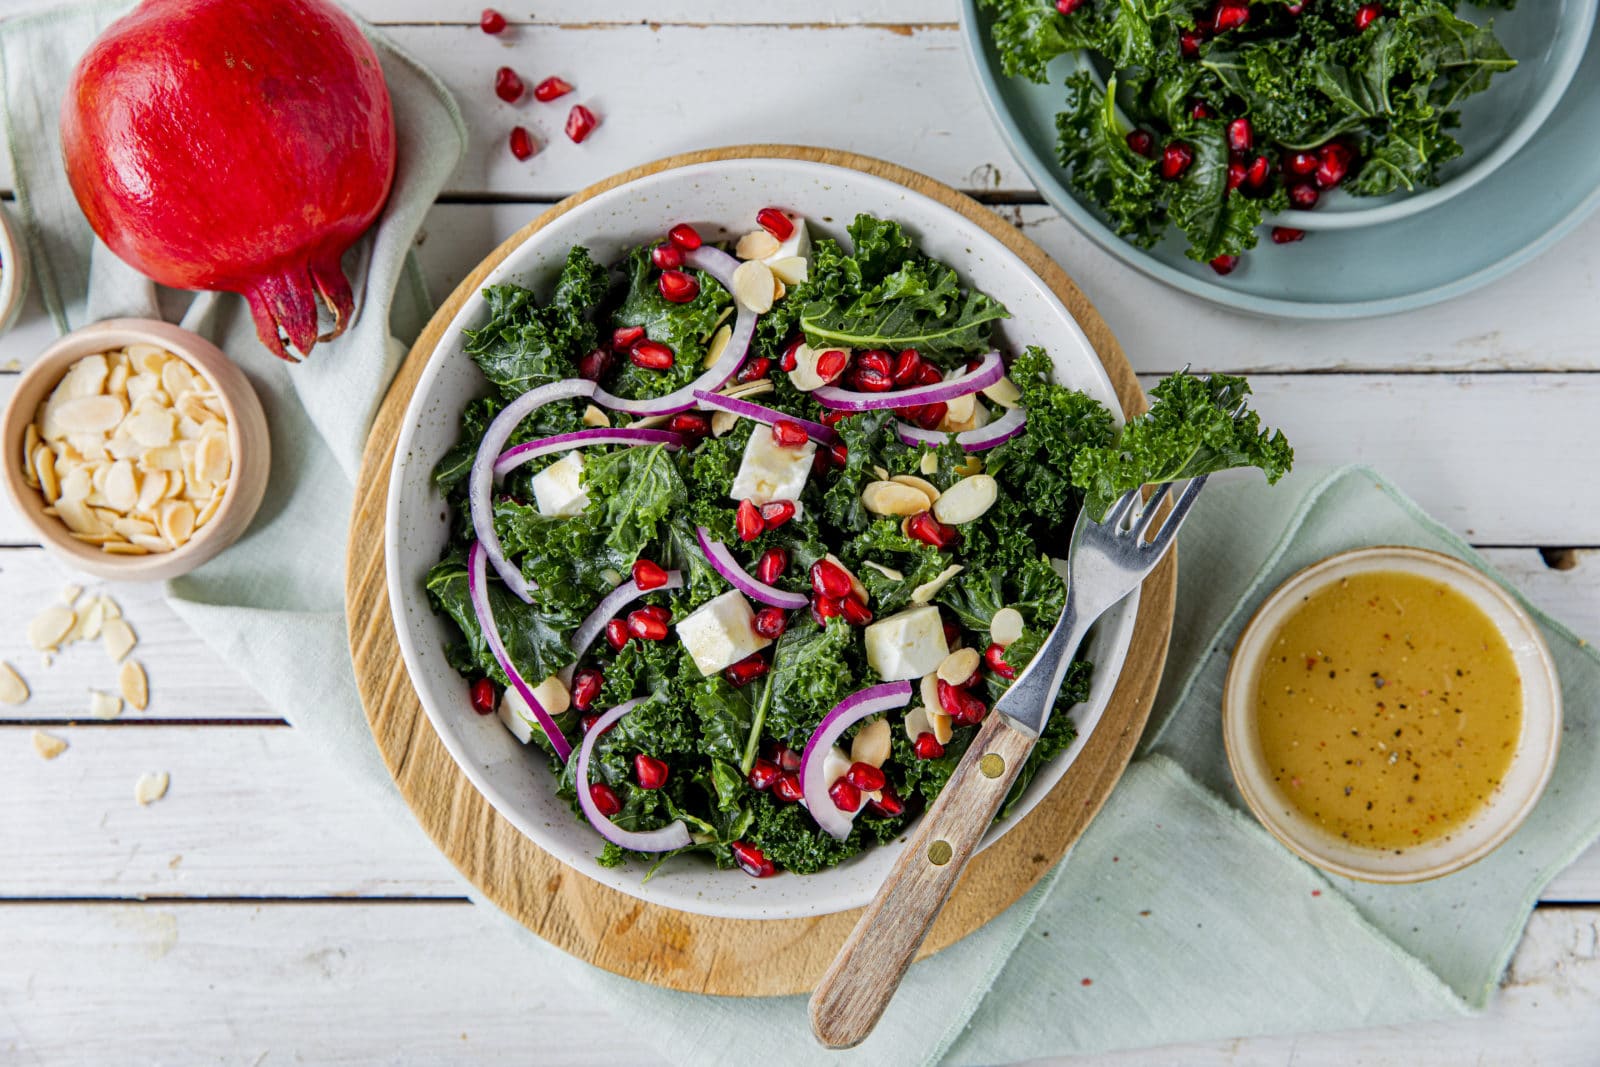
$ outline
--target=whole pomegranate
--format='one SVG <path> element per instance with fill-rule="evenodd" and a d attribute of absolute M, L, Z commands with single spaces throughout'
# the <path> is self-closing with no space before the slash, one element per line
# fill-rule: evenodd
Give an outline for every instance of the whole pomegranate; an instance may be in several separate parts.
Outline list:
<path fill-rule="evenodd" d="M 247 299 L 262 342 L 281 358 L 293 359 L 284 340 L 302 355 L 344 330 L 354 307 L 351 287 L 340 266 L 341 256 L 375 220 L 391 189 L 397 152 L 392 106 L 376 53 L 351 18 L 325 0 L 149 0 L 110 26 L 79 61 L 69 85 L 61 116 L 63 155 L 72 190 L 95 232 L 120 258 L 167 287 L 236 291 Z M 332 331 L 318 335 L 318 294 L 334 318 Z"/>

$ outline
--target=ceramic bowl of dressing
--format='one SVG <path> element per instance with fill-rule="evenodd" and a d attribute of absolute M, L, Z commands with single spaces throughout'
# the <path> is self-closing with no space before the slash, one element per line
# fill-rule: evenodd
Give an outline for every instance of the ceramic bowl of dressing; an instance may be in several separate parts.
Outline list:
<path fill-rule="evenodd" d="M 1560 689 L 1548 648 L 1528 613 L 1487 575 L 1449 555 L 1411 547 L 1379 546 L 1337 554 L 1294 574 L 1263 601 L 1236 644 L 1223 695 L 1223 738 L 1236 785 L 1261 824 L 1300 857 L 1332 873 L 1371 882 L 1406 883 L 1441 877 L 1481 859 L 1510 837 L 1536 805 L 1557 761 L 1562 715 Z"/>

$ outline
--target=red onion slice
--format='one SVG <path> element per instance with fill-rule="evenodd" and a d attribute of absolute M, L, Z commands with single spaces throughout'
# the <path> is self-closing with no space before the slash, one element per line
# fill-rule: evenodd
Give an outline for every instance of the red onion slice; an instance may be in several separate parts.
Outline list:
<path fill-rule="evenodd" d="M 652 445 L 659 444 L 675 450 L 681 446 L 682 438 L 676 433 L 659 429 L 593 428 L 548 437 L 518 445 L 502 453 L 494 464 L 494 476 L 499 478 L 538 457 L 589 445 Z"/>
<path fill-rule="evenodd" d="M 534 695 L 533 691 L 511 661 L 498 630 L 489 600 L 486 582 L 485 549 L 481 542 L 475 541 L 469 549 L 468 558 L 469 595 L 477 620 L 494 657 L 516 690 L 526 703 L 561 761 L 565 762 L 570 757 L 571 747 L 554 720 Z"/>
<path fill-rule="evenodd" d="M 667 826 L 651 831 L 628 831 L 617 826 L 599 810 L 591 794 L 588 770 L 592 751 L 598 740 L 607 730 L 624 716 L 645 702 L 643 697 L 616 706 L 602 714 L 585 735 L 579 750 L 575 776 L 575 784 L 580 807 L 597 832 L 608 841 L 630 851 L 649 853 L 671 851 L 689 846 L 692 842 L 688 828 L 682 820 L 677 820 Z"/>
<path fill-rule="evenodd" d="M 956 442 L 969 452 L 985 450 L 996 446 L 1021 434 L 1026 429 L 1026 417 L 1023 408 L 1013 408 L 993 422 L 979 428 L 955 434 Z M 896 421 L 898 439 L 905 445 L 942 445 L 950 436 L 949 432 L 925 430 L 901 421 Z"/>
<path fill-rule="evenodd" d="M 593 395 L 594 402 L 600 406 L 630 414 L 644 416 L 679 413 L 694 406 L 696 390 L 717 391 L 735 375 L 746 358 L 759 315 L 736 302 L 737 314 L 731 338 L 723 353 L 707 371 L 689 384 L 661 397 L 637 400 L 619 397 L 598 388 Z M 685 264 L 707 273 L 733 294 L 732 275 L 739 262 L 721 250 L 703 246 L 685 254 Z"/>
<path fill-rule="evenodd" d="M 569 641 L 569 646 L 575 654 L 575 661 L 560 672 L 562 678 L 569 686 L 577 665 L 604 629 L 606 624 L 619 613 L 623 606 L 649 592 L 680 589 L 684 585 L 681 570 L 667 570 L 667 582 L 650 590 L 641 590 L 633 579 L 627 580 L 608 593 L 591 613 L 584 619 Z"/>
<path fill-rule="evenodd" d="M 715 571 L 743 594 L 757 601 L 789 610 L 796 610 L 806 607 L 810 602 L 808 597 L 802 594 L 783 591 L 760 581 L 744 570 L 724 543 L 714 540 L 705 527 L 701 526 L 696 529 L 698 543 Z"/>
<path fill-rule="evenodd" d="M 859 412 L 880 409 L 920 406 L 933 403 L 944 403 L 989 387 L 1001 379 L 1006 372 L 999 353 L 992 351 L 983 356 L 977 368 L 939 383 L 886 392 L 857 392 L 828 385 L 813 390 L 810 395 L 824 406 L 840 411 Z"/>
<path fill-rule="evenodd" d="M 771 426 L 778 419 L 791 421 L 803 427 L 812 440 L 828 444 L 838 443 L 840 439 L 835 431 L 826 425 L 782 412 L 750 401 L 703 390 L 696 390 L 694 396 L 700 406 L 722 411 Z"/>
<path fill-rule="evenodd" d="M 838 809 L 827 792 L 830 784 L 823 780 L 826 757 L 847 728 L 866 717 L 906 705 L 912 696 L 912 683 L 903 680 L 876 685 L 857 692 L 841 701 L 826 715 L 808 740 L 803 754 L 800 775 L 803 792 L 810 814 L 820 827 L 836 839 L 843 840 L 849 835 L 852 825 L 851 815 Z"/>
<path fill-rule="evenodd" d="M 492 494 L 496 462 L 515 429 L 529 414 L 546 404 L 557 400 L 592 396 L 597 388 L 594 382 L 583 379 L 568 379 L 532 389 L 513 400 L 490 424 L 481 441 L 470 473 L 468 498 L 475 533 L 497 574 L 510 590 L 524 602 L 531 602 L 530 587 L 518 569 L 507 561 L 493 523 Z"/>

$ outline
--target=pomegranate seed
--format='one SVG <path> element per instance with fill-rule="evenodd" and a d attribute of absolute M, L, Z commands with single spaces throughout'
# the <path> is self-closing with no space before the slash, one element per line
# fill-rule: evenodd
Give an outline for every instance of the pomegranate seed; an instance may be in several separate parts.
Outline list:
<path fill-rule="evenodd" d="M 503 14 L 492 8 L 485 8 L 482 12 L 480 18 L 480 28 L 485 34 L 497 35 L 505 30 L 507 22 Z"/>
<path fill-rule="evenodd" d="M 830 446 L 828 450 L 828 454 L 832 463 L 836 466 L 842 469 L 847 465 L 848 459 L 848 447 L 841 443 Z"/>
<path fill-rule="evenodd" d="M 1212 20 L 1215 32 L 1220 33 L 1246 26 L 1250 20 L 1248 3 L 1223 1 L 1215 9 Z"/>
<path fill-rule="evenodd" d="M 760 536 L 764 529 L 764 524 L 760 511 L 754 503 L 748 499 L 740 502 L 736 512 L 736 526 L 739 537 L 744 541 L 751 541 Z"/>
<path fill-rule="evenodd" d="M 552 76 L 543 80 L 536 85 L 534 91 L 535 99 L 541 102 L 550 102 L 573 91 L 573 86 L 560 77 Z"/>
<path fill-rule="evenodd" d="M 1316 153 L 1307 151 L 1294 151 L 1285 156 L 1283 160 L 1283 168 L 1289 174 L 1302 177 L 1312 174 L 1318 167 L 1320 160 Z"/>
<path fill-rule="evenodd" d="M 1212 114 L 1208 106 L 1203 101 L 1197 100 L 1192 102 L 1190 110 L 1190 118 L 1197 120 L 1203 120 L 1211 118 Z"/>
<path fill-rule="evenodd" d="M 796 773 L 786 771 L 780 775 L 772 790 L 773 795 L 782 802 L 789 803 L 798 802 L 803 796 L 803 790 Z"/>
<path fill-rule="evenodd" d="M 664 640 L 668 635 L 668 627 L 666 623 L 644 610 L 635 610 L 627 616 L 626 627 L 629 634 L 642 640 L 657 641 Z"/>
<path fill-rule="evenodd" d="M 651 252 L 651 260 L 653 265 L 659 269 L 666 271 L 680 269 L 683 263 L 683 254 L 677 247 L 667 243 L 656 246 Z"/>
<path fill-rule="evenodd" d="M 905 387 L 914 383 L 923 363 L 921 356 L 915 349 L 904 349 L 896 356 L 891 374 L 894 384 L 899 387 Z"/>
<path fill-rule="evenodd" d="M 873 621 L 874 616 L 864 600 L 853 594 L 840 599 L 841 614 L 849 624 L 859 627 L 866 626 Z"/>
<path fill-rule="evenodd" d="M 635 777 L 640 787 L 649 790 L 659 789 L 665 784 L 669 773 L 669 766 L 660 759 L 641 753 L 635 756 L 634 761 Z"/>
<path fill-rule="evenodd" d="M 774 207 L 766 207 L 757 212 L 756 218 L 759 225 L 766 230 L 775 238 L 781 242 L 786 240 L 794 233 L 794 226 L 792 221 L 784 212 Z"/>
<path fill-rule="evenodd" d="M 582 105 L 575 105 L 569 113 L 565 126 L 565 131 L 568 137 L 575 143 L 581 143 L 592 133 L 599 121 L 592 111 Z"/>
<path fill-rule="evenodd" d="M 780 368 L 786 372 L 793 372 L 797 366 L 797 351 L 805 339 L 801 336 L 796 336 L 787 342 L 780 356 Z"/>
<path fill-rule="evenodd" d="M 755 632 L 761 636 L 770 639 L 775 639 L 785 632 L 787 624 L 787 617 L 783 609 L 774 606 L 770 606 L 762 609 L 755 614 L 752 625 Z"/>
<path fill-rule="evenodd" d="M 963 690 L 941 679 L 937 683 L 938 700 L 942 711 L 953 718 L 962 712 L 963 706 L 961 698 Z"/>
<path fill-rule="evenodd" d="M 1126 136 L 1126 142 L 1129 148 L 1140 156 L 1150 157 L 1154 147 L 1154 137 L 1148 130 L 1136 129 L 1129 132 Z"/>
<path fill-rule="evenodd" d="M 853 812 L 859 809 L 861 802 L 861 791 L 854 785 L 844 778 L 840 778 L 831 785 L 828 790 L 828 795 L 837 808 L 844 812 Z"/>
<path fill-rule="evenodd" d="M 809 436 L 804 428 L 798 423 L 791 420 L 779 418 L 775 420 L 771 428 L 772 438 L 777 445 L 785 447 L 801 447 L 810 441 Z"/>
<path fill-rule="evenodd" d="M 629 359 L 633 364 L 642 368 L 656 370 L 667 370 L 673 366 L 675 359 L 673 351 L 662 343 L 647 339 L 639 342 L 629 352 Z"/>
<path fill-rule="evenodd" d="M 771 360 L 767 357 L 755 357 L 744 364 L 737 373 L 736 380 L 741 383 L 751 382 L 767 377 L 771 367 Z"/>
<path fill-rule="evenodd" d="M 578 671 L 574 676 L 571 694 L 572 702 L 579 710 L 588 710 L 599 696 L 604 684 L 603 674 L 598 670 L 590 668 Z"/>
<path fill-rule="evenodd" d="M 925 362 L 918 372 L 917 385 L 928 385 L 937 384 L 943 381 L 943 374 L 935 364 Z"/>
<path fill-rule="evenodd" d="M 947 415 L 948 405 L 942 401 L 921 406 L 912 420 L 920 427 L 927 430 L 935 430 Z"/>
<path fill-rule="evenodd" d="M 705 416 L 697 413 L 686 412 L 671 416 L 667 424 L 668 429 L 683 436 L 698 439 L 708 436 L 711 430 L 709 419 Z"/>
<path fill-rule="evenodd" d="M 690 303 L 698 296 L 700 289 L 699 284 L 693 275 L 680 270 L 665 270 L 659 275 L 658 286 L 662 296 L 671 303 Z"/>
<path fill-rule="evenodd" d="M 748 875 L 754 878 L 763 878 L 771 876 L 776 873 L 775 865 L 757 848 L 742 841 L 737 841 L 730 846 L 737 865 Z"/>
<path fill-rule="evenodd" d="M 1285 12 L 1293 17 L 1297 17 L 1302 14 L 1305 6 L 1304 3 L 1290 3 L 1285 6 Z"/>
<path fill-rule="evenodd" d="M 825 625 L 827 619 L 838 617 L 842 614 L 841 599 L 819 595 L 813 598 L 811 609 L 814 619 L 821 625 Z"/>
<path fill-rule="evenodd" d="M 1180 34 L 1180 49 L 1184 58 L 1191 59 L 1195 58 L 1199 55 L 1200 47 L 1204 39 L 1200 33 L 1195 31 L 1185 31 Z"/>
<path fill-rule="evenodd" d="M 618 814 L 622 809 L 622 805 L 616 793 L 609 785 L 602 783 L 594 783 L 589 786 L 591 799 L 602 815 L 608 817 Z"/>
<path fill-rule="evenodd" d="M 669 609 L 664 606 L 658 605 L 649 605 L 638 609 L 639 612 L 648 617 L 655 619 L 664 624 L 671 623 L 671 614 Z"/>
<path fill-rule="evenodd" d="M 760 507 L 760 512 L 765 530 L 774 530 L 793 518 L 797 510 L 794 501 L 781 499 L 769 502 Z"/>
<path fill-rule="evenodd" d="M 769 585 L 774 584 L 784 573 L 789 563 L 789 550 L 779 547 L 773 547 L 765 551 L 758 561 L 756 569 L 756 577 L 762 582 Z"/>
<path fill-rule="evenodd" d="M 1231 191 L 1244 183 L 1247 175 L 1247 169 L 1244 164 L 1238 161 L 1229 161 L 1227 173 L 1227 189 Z"/>
<path fill-rule="evenodd" d="M 955 648 L 961 643 L 961 632 L 959 627 L 954 621 L 942 617 L 941 622 L 942 630 L 948 648 Z"/>
<path fill-rule="evenodd" d="M 621 650 L 627 643 L 630 637 L 625 621 L 614 618 L 607 622 L 605 629 L 607 641 L 614 650 Z"/>
<path fill-rule="evenodd" d="M 513 157 L 519 161 L 525 161 L 535 155 L 535 146 L 531 134 L 525 127 L 519 125 L 513 127 L 508 138 L 508 145 Z"/>
<path fill-rule="evenodd" d="M 1305 230 L 1279 226 L 1274 226 L 1271 230 L 1271 238 L 1274 244 L 1285 244 L 1297 242 L 1303 239 L 1305 235 Z"/>
<path fill-rule="evenodd" d="M 1353 153 L 1347 146 L 1339 142 L 1332 142 L 1320 148 L 1319 162 L 1315 172 L 1315 180 L 1318 186 L 1324 189 L 1329 189 L 1339 184 L 1348 174 L 1349 166 Z"/>
<path fill-rule="evenodd" d="M 1381 4 L 1375 3 L 1368 3 L 1360 6 L 1356 12 L 1354 22 L 1357 31 L 1364 31 L 1371 23 L 1384 14 L 1384 10 Z"/>
<path fill-rule="evenodd" d="M 861 353 L 857 359 L 857 367 L 869 369 L 887 376 L 892 376 L 894 363 L 888 352 L 881 350 L 868 350 Z"/>
<path fill-rule="evenodd" d="M 1253 129 L 1249 119 L 1242 117 L 1229 121 L 1227 128 L 1227 137 L 1230 149 L 1235 152 L 1243 154 L 1250 151 L 1253 146 Z"/>
<path fill-rule="evenodd" d="M 1239 257 L 1235 255 L 1221 255 L 1208 262 L 1212 269 L 1219 275 L 1225 276 L 1232 273 L 1236 268 L 1239 262 Z"/>
<path fill-rule="evenodd" d="M 1004 647 L 997 643 L 991 643 L 984 652 L 984 659 L 989 668 L 996 674 L 1007 679 L 1014 679 L 1016 675 L 1016 670 L 1004 660 Z"/>
<path fill-rule="evenodd" d="M 904 812 L 904 803 L 892 787 L 885 785 L 880 791 L 879 799 L 869 801 L 869 809 L 873 814 L 883 817 L 894 817 L 900 815 Z"/>
<path fill-rule="evenodd" d="M 1296 182 L 1288 186 L 1288 198 L 1292 206 L 1301 210 L 1309 210 L 1315 207 L 1320 197 L 1318 190 L 1313 182 Z"/>
<path fill-rule="evenodd" d="M 1084 0 L 1055 0 L 1055 5 L 1058 12 L 1063 15 L 1070 15 L 1081 6 Z"/>
<path fill-rule="evenodd" d="M 853 589 L 849 574 L 841 567 L 826 559 L 817 561 L 810 570 L 810 577 L 812 586 L 816 593 L 822 596 L 841 598 L 848 596 Z"/>
<path fill-rule="evenodd" d="M 671 243 L 683 251 L 692 251 L 701 247 L 702 243 L 702 238 L 694 228 L 686 223 L 680 223 L 673 226 L 668 232 L 668 238 Z"/>
<path fill-rule="evenodd" d="M 747 775 L 747 784 L 756 791 L 766 791 L 774 785 L 780 776 L 780 769 L 773 763 L 765 759 L 758 758 L 754 762 L 750 771 Z"/>
<path fill-rule="evenodd" d="M 478 715 L 487 715 L 492 713 L 495 709 L 496 696 L 494 686 L 489 678 L 484 677 L 476 680 L 470 687 L 470 702 L 473 709 Z"/>
<path fill-rule="evenodd" d="M 958 725 L 973 725 L 981 721 L 987 713 L 987 707 L 978 697 L 963 688 L 950 686 L 950 690 L 955 694 L 956 711 L 948 712 Z M 941 681 L 939 685 L 941 706 L 945 704 L 944 689 L 948 684 Z"/>
<path fill-rule="evenodd" d="M 494 91 L 499 98 L 508 103 L 514 103 L 521 98 L 525 91 L 525 84 L 511 67 L 503 66 L 496 70 L 494 85 Z"/>
<path fill-rule="evenodd" d="M 1171 142 L 1165 146 L 1160 163 L 1160 175 L 1167 180 L 1175 180 L 1187 170 L 1193 159 L 1193 150 L 1184 142 Z"/>
<path fill-rule="evenodd" d="M 647 591 L 659 588 L 667 584 L 668 578 L 667 573 L 657 562 L 642 558 L 635 561 L 631 569 L 631 576 L 634 582 L 641 591 Z"/>
<path fill-rule="evenodd" d="M 785 772 L 796 773 L 800 770 L 803 760 L 803 751 L 779 744 L 775 757 L 781 769 Z"/>
<path fill-rule="evenodd" d="M 610 370 L 612 363 L 612 355 L 604 349 L 597 348 L 590 351 L 580 358 L 577 365 L 580 377 L 593 381 L 600 381 Z"/>
<path fill-rule="evenodd" d="M 846 776 L 849 782 L 864 792 L 873 792 L 883 789 L 887 782 L 884 772 L 879 768 L 863 762 L 854 762 L 849 769 Z"/>
<path fill-rule="evenodd" d="M 583 734 L 588 734 L 594 727 L 601 716 L 598 713 L 583 715 L 580 721 Z"/>
<path fill-rule="evenodd" d="M 932 515 L 931 511 L 922 511 L 911 517 L 907 528 L 911 537 L 938 549 L 942 549 L 952 543 L 959 534 L 954 528 L 941 523 Z"/>
<path fill-rule="evenodd" d="M 944 755 L 944 746 L 938 742 L 933 733 L 929 732 L 923 732 L 918 735 L 913 744 L 913 751 L 917 759 L 926 760 L 937 759 Z"/>
<path fill-rule="evenodd" d="M 823 352 L 818 356 L 815 369 L 818 376 L 826 382 L 831 382 L 837 379 L 845 370 L 849 363 L 849 358 L 843 350 L 832 349 Z"/>
<path fill-rule="evenodd" d="M 613 332 L 612 343 L 614 348 L 620 351 L 626 351 L 630 349 L 645 337 L 645 330 L 643 326 L 617 327 Z"/>
<path fill-rule="evenodd" d="M 894 383 L 890 375 L 873 369 L 859 367 L 852 372 L 851 383 L 858 391 L 873 392 L 885 392 L 890 390 L 894 387 Z"/>
<path fill-rule="evenodd" d="M 1262 188 L 1269 179 L 1271 166 L 1269 160 L 1264 156 L 1257 156 L 1248 167 L 1246 178 L 1246 184 L 1250 189 L 1255 190 Z"/>

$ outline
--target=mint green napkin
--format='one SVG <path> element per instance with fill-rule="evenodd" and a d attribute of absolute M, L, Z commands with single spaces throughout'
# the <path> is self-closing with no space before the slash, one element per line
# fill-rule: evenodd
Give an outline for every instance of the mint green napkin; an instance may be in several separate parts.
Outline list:
<path fill-rule="evenodd" d="M 1270 492 L 1251 479 L 1209 488 L 1183 534 L 1179 610 L 1166 682 L 1145 749 L 1071 856 L 998 920 L 913 970 L 876 1034 L 851 1054 L 825 1054 L 810 1043 L 803 997 L 745 1000 L 672 993 L 618 978 L 569 959 L 503 917 L 504 930 L 671 1058 L 690 1064 L 745 1063 L 752 1032 L 785 1062 L 987 1062 L 1230 1036 L 1334 1029 L 1429 1018 L 1483 1006 L 1542 885 L 1600 832 L 1595 716 L 1600 660 L 1537 612 L 1561 668 L 1568 716 L 1561 761 L 1544 803 L 1510 843 L 1470 870 L 1424 887 L 1377 888 L 1328 879 L 1292 857 L 1240 812 L 1221 757 L 1216 695 L 1234 631 L 1263 592 L 1300 565 L 1347 546 L 1380 542 L 1428 545 L 1483 563 L 1370 471 L 1349 470 L 1322 477 L 1300 473 Z M 364 433 L 404 347 L 425 320 L 427 305 L 409 249 L 423 216 L 464 150 L 465 133 L 447 90 L 411 60 L 374 34 L 395 102 L 402 146 L 396 191 L 371 243 L 362 315 L 350 332 L 293 369 L 264 352 L 238 299 L 200 297 L 184 321 L 215 338 L 248 372 L 269 413 L 275 457 L 269 495 L 252 529 L 230 552 L 166 590 L 173 607 L 251 680 L 312 747 L 334 761 L 383 816 L 414 824 L 386 775 L 361 715 L 345 644 L 342 585 L 345 532 Z M 94 244 L 61 174 L 54 123 L 65 78 L 80 51 L 125 5 L 78 7 L 0 23 L 7 131 L 22 210 L 47 306 L 63 330 L 111 313 L 152 313 L 153 288 Z"/>

